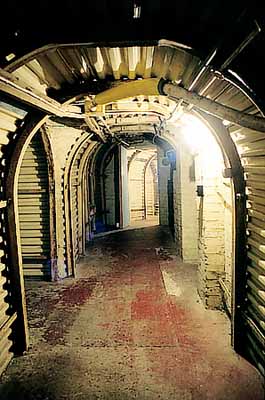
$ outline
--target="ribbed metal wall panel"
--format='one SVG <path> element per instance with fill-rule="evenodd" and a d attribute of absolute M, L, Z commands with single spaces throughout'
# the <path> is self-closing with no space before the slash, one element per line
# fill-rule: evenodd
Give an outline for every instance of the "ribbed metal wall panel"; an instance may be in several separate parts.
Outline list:
<path fill-rule="evenodd" d="M 262 373 L 265 375 L 265 183 L 264 179 L 265 167 L 265 134 L 247 129 L 238 129 L 234 128 L 232 130 L 232 136 L 238 148 L 244 168 L 247 188 L 247 241 L 248 255 L 246 283 L 246 306 L 244 310 L 244 318 L 246 326 L 246 345 L 249 355 Z"/>
<path fill-rule="evenodd" d="M 46 156 L 40 133 L 36 133 L 26 150 L 19 173 L 18 188 L 18 197 L 19 219 L 24 276 L 29 279 L 50 279 L 51 275 L 50 264 L 50 220 L 49 203 L 48 180 L 48 168 Z"/>
<path fill-rule="evenodd" d="M 114 227 L 116 222 L 115 207 L 117 201 L 116 197 L 115 188 L 115 182 L 117 178 L 115 175 L 115 156 L 113 151 L 109 155 L 105 165 L 104 172 L 104 189 L 105 205 L 106 225 L 109 227 Z"/>
<path fill-rule="evenodd" d="M 6 220 L 6 201 L 2 190 L 0 192 L 0 217 L 1 221 L 0 232 L 0 374 L 2 373 L 13 356 L 12 349 L 12 337 L 13 325 L 17 316 L 12 307 L 10 306 L 12 293 L 12 288 L 10 288 L 10 282 L 8 264 L 7 266 L 8 259 L 8 255 L 5 240 L 5 234 L 2 228 Z M 17 109 L 6 103 L 0 101 L 0 160 L 4 158 L 5 147 L 13 138 L 13 133 L 16 131 L 19 120 L 23 119 L 26 113 L 24 111 Z M 1 182 L 0 188 L 2 188 L 2 184 Z"/>
<path fill-rule="evenodd" d="M 73 251 L 74 259 L 77 260 L 79 256 L 79 239 L 78 235 L 79 229 L 78 206 L 78 168 L 79 160 L 75 160 L 72 170 L 71 177 L 71 213 L 72 225 Z"/>

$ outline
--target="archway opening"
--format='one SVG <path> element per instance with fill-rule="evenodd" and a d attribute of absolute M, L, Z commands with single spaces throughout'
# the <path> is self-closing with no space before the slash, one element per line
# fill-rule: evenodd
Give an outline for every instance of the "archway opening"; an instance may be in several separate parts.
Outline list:
<path fill-rule="evenodd" d="M 134 145 L 132 149 L 128 150 L 127 154 L 128 160 L 128 179 L 129 183 L 128 188 L 129 202 L 130 220 L 129 222 L 130 226 L 153 225 L 159 224 L 159 200 L 158 177 L 158 164 L 157 150 L 155 146 L 148 145 L 143 143 L 142 145 Z"/>

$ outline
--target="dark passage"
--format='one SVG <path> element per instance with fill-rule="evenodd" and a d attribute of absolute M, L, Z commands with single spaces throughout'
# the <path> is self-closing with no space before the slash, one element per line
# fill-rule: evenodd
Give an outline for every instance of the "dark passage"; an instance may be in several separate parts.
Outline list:
<path fill-rule="evenodd" d="M 263 400 L 262 379 L 254 367 L 233 352 L 230 346 L 229 321 L 223 312 L 205 310 L 196 293 L 196 266 L 181 263 L 175 255 L 174 245 L 169 230 L 158 226 L 116 233 L 96 239 L 93 246 L 89 247 L 88 254 L 78 266 L 78 280 L 69 279 L 53 284 L 46 282 L 28 284 L 27 291 L 31 340 L 31 347 L 25 356 L 14 359 L 2 378 L 0 389 L 0 399 L 55 399 L 83 400 L 92 399 L 130 399 L 219 400 L 224 399 L 235 400 Z"/>

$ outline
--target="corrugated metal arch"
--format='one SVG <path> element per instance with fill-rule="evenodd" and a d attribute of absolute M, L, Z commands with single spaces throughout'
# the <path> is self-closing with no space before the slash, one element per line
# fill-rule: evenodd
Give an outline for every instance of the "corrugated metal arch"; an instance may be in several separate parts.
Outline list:
<path fill-rule="evenodd" d="M 2 373 L 14 354 L 21 354 L 25 349 L 28 344 L 27 321 L 26 315 L 24 289 L 20 266 L 16 262 L 17 253 L 14 254 L 11 241 L 17 233 L 15 230 L 11 232 L 9 223 L 13 209 L 13 193 L 7 182 L 8 176 L 10 169 L 10 157 L 17 139 L 17 132 L 23 130 L 23 125 L 28 121 L 27 116 L 28 111 L 24 107 L 20 107 L 7 99 L 1 97 L 0 106 L 0 157 L 1 161 L 0 208 L 1 219 L 0 234 L 1 239 L 0 248 L 0 340 L 1 344 L 0 349 L 0 374 Z M 38 116 L 32 125 L 39 121 Z M 6 189 L 10 189 L 9 194 Z"/>
<path fill-rule="evenodd" d="M 74 241 L 73 234 L 73 226 L 72 215 L 73 211 L 71 203 L 71 191 L 73 175 L 73 168 L 75 163 L 80 155 L 80 150 L 85 146 L 89 146 L 92 152 L 92 150 L 97 143 L 98 142 L 91 142 L 90 139 L 93 134 L 85 132 L 76 142 L 73 147 L 68 157 L 66 164 L 64 175 L 64 207 L 66 230 L 65 228 L 66 242 L 66 256 L 68 272 L 69 274 L 71 270 L 72 275 L 75 276 L 76 274 L 76 265 L 75 260 L 73 256 L 73 245 Z"/>
<path fill-rule="evenodd" d="M 86 228 L 89 221 L 89 203 L 94 203 L 94 201 L 89 201 L 89 199 L 93 199 L 94 195 L 94 191 L 92 187 L 90 192 L 88 183 L 89 171 L 89 166 L 91 169 L 91 165 L 93 161 L 94 156 L 97 152 L 97 150 L 101 145 L 100 143 L 96 143 L 92 149 L 89 145 L 85 150 L 84 153 L 81 155 L 78 174 L 79 176 L 79 181 L 81 185 L 80 201 L 82 206 L 81 208 L 81 212 L 79 212 L 79 237 L 81 238 L 80 242 L 80 246 L 79 250 L 80 254 L 85 254 L 86 244 L 86 232 L 87 232 Z"/>
<path fill-rule="evenodd" d="M 17 353 L 23 353 L 28 347 L 29 342 L 26 310 L 26 306 L 22 265 L 22 258 L 19 235 L 18 202 L 17 196 L 18 178 L 19 171 L 22 160 L 27 147 L 34 135 L 46 121 L 47 117 L 42 114 L 37 112 L 34 114 L 28 115 L 22 128 L 19 132 L 18 139 L 11 155 L 10 156 L 7 174 L 5 184 L 5 189 L 6 197 L 8 200 L 7 219 L 8 221 L 7 225 L 9 252 L 10 264 L 12 267 L 10 270 L 13 277 L 12 280 L 13 288 L 14 292 L 12 301 L 15 305 L 15 309 L 17 309 L 17 319 L 15 333 L 15 348 Z"/>

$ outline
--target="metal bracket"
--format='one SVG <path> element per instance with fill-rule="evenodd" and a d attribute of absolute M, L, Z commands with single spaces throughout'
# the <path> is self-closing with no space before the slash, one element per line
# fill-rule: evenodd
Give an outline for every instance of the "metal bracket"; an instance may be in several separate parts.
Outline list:
<path fill-rule="evenodd" d="M 233 173 L 232 168 L 224 168 L 222 171 L 222 176 L 225 178 L 231 178 L 233 177 Z"/>

